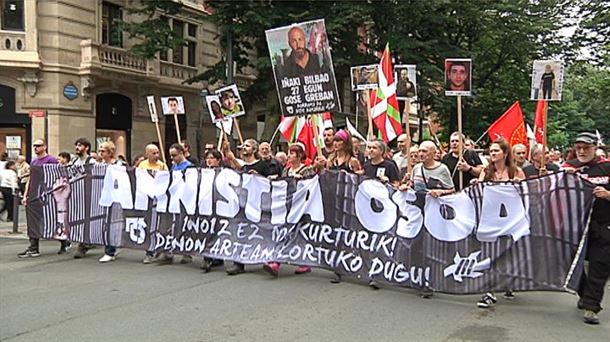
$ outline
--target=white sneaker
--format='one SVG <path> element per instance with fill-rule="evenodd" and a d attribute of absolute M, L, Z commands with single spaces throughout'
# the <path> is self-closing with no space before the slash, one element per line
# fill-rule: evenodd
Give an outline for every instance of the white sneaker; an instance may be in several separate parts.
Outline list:
<path fill-rule="evenodd" d="M 110 262 L 116 260 L 116 256 L 113 256 L 107 255 L 106 254 L 100 258 L 99 261 L 101 263 L 105 263 Z"/>

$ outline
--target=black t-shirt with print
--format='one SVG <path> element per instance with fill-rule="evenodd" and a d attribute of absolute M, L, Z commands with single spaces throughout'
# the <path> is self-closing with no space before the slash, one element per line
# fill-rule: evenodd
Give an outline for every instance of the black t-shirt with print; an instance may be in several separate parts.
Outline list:
<path fill-rule="evenodd" d="M 387 160 L 383 160 L 380 164 L 373 164 L 370 159 L 364 163 L 364 172 L 367 177 L 377 179 L 379 175 L 387 176 L 390 182 L 400 181 L 400 177 L 398 169 L 395 162 Z"/>
<path fill-rule="evenodd" d="M 253 170 L 255 171 L 262 176 L 266 177 L 270 175 L 271 175 L 269 168 L 267 164 L 261 160 L 257 160 L 257 161 L 251 164 L 244 164 L 242 168 L 243 171 L 248 172 L 252 171 Z"/>

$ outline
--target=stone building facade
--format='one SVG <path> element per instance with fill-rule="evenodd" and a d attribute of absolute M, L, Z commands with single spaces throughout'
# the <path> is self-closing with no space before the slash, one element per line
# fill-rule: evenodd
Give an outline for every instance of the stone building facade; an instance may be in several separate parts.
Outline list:
<path fill-rule="evenodd" d="M 151 121 L 145 96 L 154 95 L 160 119 L 161 140 L 166 147 L 177 140 L 173 116 L 163 117 L 160 98 L 166 96 L 183 96 L 186 114 L 178 117 L 182 137 L 188 139 L 195 150 L 207 142 L 215 140 L 218 134 L 202 104 L 200 94 L 202 90 L 215 90 L 205 82 L 185 84 L 184 80 L 204 71 L 219 61 L 222 54 L 218 38 L 218 28 L 210 21 L 205 19 L 209 14 L 202 0 L 182 0 L 183 9 L 179 15 L 167 18 L 170 26 L 188 41 L 179 51 L 168 51 L 149 61 L 136 56 L 128 50 L 137 42 L 117 29 L 116 18 L 128 21 L 140 19 L 127 12 L 128 8 L 141 5 L 135 0 L 0 0 L 0 153 L 7 152 L 11 157 L 20 154 L 32 157 L 31 142 L 38 138 L 46 138 L 51 154 L 55 155 L 62 151 L 73 152 L 73 142 L 80 137 L 86 137 L 92 142 L 94 150 L 103 140 L 112 140 L 117 146 L 118 153 L 130 158 L 142 152 L 147 143 L 158 141 L 156 127 Z M 239 123 L 245 136 L 255 136 L 257 127 L 257 115 L 247 115 Z M 253 71 L 243 71 L 247 74 L 236 74 L 235 81 L 241 89 L 247 88 L 256 77 Z"/>

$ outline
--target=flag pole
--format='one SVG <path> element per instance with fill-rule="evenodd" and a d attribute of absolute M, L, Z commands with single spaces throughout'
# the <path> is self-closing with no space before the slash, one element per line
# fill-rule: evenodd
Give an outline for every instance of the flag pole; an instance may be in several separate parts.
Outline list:
<path fill-rule="evenodd" d="M 280 129 L 280 126 L 281 122 L 279 123 L 273 135 L 272 136 L 271 141 L 270 139 L 269 144 L 271 144 L 272 145 Z"/>
<path fill-rule="evenodd" d="M 355 126 L 356 130 L 358 130 L 359 122 L 359 92 L 357 89 L 355 93 L 356 95 L 356 106 L 355 111 L 356 115 L 355 122 Z"/>
<path fill-rule="evenodd" d="M 371 141 L 373 138 L 373 125 L 371 113 L 370 96 L 370 90 L 366 90 L 365 93 L 365 99 L 367 111 L 368 127 L 367 136 L 367 140 Z"/>
<path fill-rule="evenodd" d="M 240 146 L 244 142 L 241 130 L 240 131 L 239 123 L 237 118 L 233 118 L 233 123 L 238 134 L 239 142 L 240 140 Z"/>
<path fill-rule="evenodd" d="M 543 144 L 541 160 L 541 166 L 539 170 L 539 174 L 541 175 L 546 174 L 546 163 L 545 159 L 547 147 L 547 121 L 548 107 L 548 103 L 545 99 L 544 103 L 543 112 L 543 137 L 542 135 Z"/>
<path fill-rule="evenodd" d="M 161 136 L 160 128 L 159 126 L 158 119 L 155 123 L 156 130 L 159 143 L 160 150 L 161 152 L 161 156 L 164 162 L 168 162 L 167 161 L 165 157 L 164 148 Z"/>
<path fill-rule="evenodd" d="M 411 102 L 410 98 L 407 98 L 405 101 L 405 106 L 403 114 L 403 120 L 405 124 L 405 130 L 410 140 L 410 102 Z"/>
<path fill-rule="evenodd" d="M 322 148 L 319 139 L 319 128 L 317 124 L 319 120 L 318 119 L 320 114 L 313 114 L 308 116 L 308 119 L 313 127 L 314 137 L 317 152 L 319 156 L 322 156 Z"/>
<path fill-rule="evenodd" d="M 217 149 L 219 152 L 223 150 L 222 149 L 221 145 L 223 144 L 226 133 L 224 132 L 224 128 L 221 126 L 220 130 L 222 131 L 220 132 L 217 147 Z"/>
<path fill-rule="evenodd" d="M 181 137 L 179 124 L 178 120 L 177 113 L 174 112 L 173 114 L 175 125 L 177 136 L 177 137 L 179 144 L 182 140 Z"/>
<path fill-rule="evenodd" d="M 481 140 L 483 139 L 485 135 L 487 135 L 488 132 L 491 126 L 489 127 L 488 127 L 486 131 L 473 143 L 476 144 Z"/>
<path fill-rule="evenodd" d="M 458 161 L 459 162 L 463 160 L 463 146 L 462 121 L 462 106 L 461 95 L 457 95 L 457 107 L 458 123 L 459 143 L 458 148 L 458 152 L 459 156 Z M 459 185 L 460 189 L 463 189 L 463 173 L 459 171 Z"/>
<path fill-rule="evenodd" d="M 406 146 L 408 162 L 407 163 L 406 173 L 410 179 L 411 175 L 410 152 L 411 147 L 410 124 L 410 103 L 411 99 L 407 98 L 405 102 L 404 117 L 406 122 L 405 125 L 405 131 L 407 138 L 406 142 L 407 146 Z M 421 131 L 420 134 L 421 136 Z"/>

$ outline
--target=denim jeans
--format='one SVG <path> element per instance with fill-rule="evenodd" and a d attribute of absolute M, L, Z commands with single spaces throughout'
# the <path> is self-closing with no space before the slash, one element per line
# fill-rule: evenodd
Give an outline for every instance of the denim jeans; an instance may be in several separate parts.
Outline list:
<path fill-rule="evenodd" d="M 105 254 L 111 256 L 115 256 L 116 251 L 116 247 L 112 246 L 105 246 Z"/>

